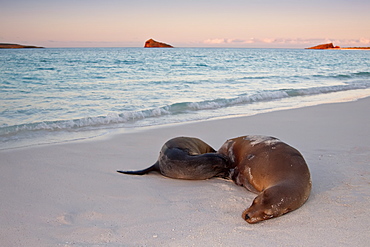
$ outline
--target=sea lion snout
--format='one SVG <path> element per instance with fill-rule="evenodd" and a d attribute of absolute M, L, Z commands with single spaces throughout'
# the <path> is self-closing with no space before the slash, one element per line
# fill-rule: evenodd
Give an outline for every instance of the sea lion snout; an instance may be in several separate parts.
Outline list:
<path fill-rule="evenodd" d="M 243 215 L 244 220 L 251 224 L 254 224 L 264 220 L 265 220 L 272 218 L 277 216 L 261 213 L 262 214 L 257 214 L 254 216 L 253 217 L 251 213 L 246 213 L 248 214 L 243 214 L 244 216 Z"/>
<path fill-rule="evenodd" d="M 279 215 L 279 211 L 273 210 L 274 209 L 274 205 L 270 205 L 269 199 L 264 197 L 263 193 L 261 194 L 255 198 L 251 206 L 243 212 L 242 217 L 245 220 L 249 223 L 253 224 L 261 221 L 275 217 Z"/>

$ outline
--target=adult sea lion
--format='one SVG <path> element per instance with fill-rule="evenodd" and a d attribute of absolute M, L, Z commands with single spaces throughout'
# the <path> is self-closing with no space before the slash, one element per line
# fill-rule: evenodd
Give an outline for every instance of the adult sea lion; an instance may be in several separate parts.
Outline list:
<path fill-rule="evenodd" d="M 311 190 L 311 181 L 309 169 L 303 157 L 300 152 L 287 144 L 274 137 L 262 136 L 243 136 L 226 141 L 218 151 L 219 154 L 227 155 L 233 164 L 230 174 L 233 181 L 237 184 L 244 187 L 253 192 L 258 193 L 251 206 L 243 212 L 242 217 L 249 223 L 256 223 L 271 218 L 280 216 L 296 209 L 303 205 L 308 198 Z"/>
<path fill-rule="evenodd" d="M 195 180 L 206 179 L 214 177 L 227 177 L 229 173 L 229 161 L 228 157 L 222 154 L 218 154 L 212 147 L 198 138 L 186 137 L 176 137 L 166 142 L 161 149 L 157 162 L 153 165 L 145 169 L 136 171 L 117 171 L 117 172 L 126 174 L 137 175 L 143 175 L 153 171 L 157 171 L 167 177 L 181 179 L 188 179 Z"/>

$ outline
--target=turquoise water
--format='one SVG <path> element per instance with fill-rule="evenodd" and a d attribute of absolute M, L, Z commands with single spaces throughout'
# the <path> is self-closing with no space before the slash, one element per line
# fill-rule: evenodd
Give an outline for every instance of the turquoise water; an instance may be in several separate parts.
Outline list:
<path fill-rule="evenodd" d="M 196 48 L 156 49 L 132 48 L 51 48 L 49 49 L 30 49 L 0 50 L 0 149 L 44 143 L 65 141 L 90 137 L 105 134 L 117 129 L 124 129 L 239 115 L 248 115 L 285 108 L 298 107 L 320 103 L 319 96 L 327 101 L 334 100 L 338 92 L 350 95 L 360 94 L 370 88 L 370 51 L 347 51 L 284 49 L 242 49 Z"/>

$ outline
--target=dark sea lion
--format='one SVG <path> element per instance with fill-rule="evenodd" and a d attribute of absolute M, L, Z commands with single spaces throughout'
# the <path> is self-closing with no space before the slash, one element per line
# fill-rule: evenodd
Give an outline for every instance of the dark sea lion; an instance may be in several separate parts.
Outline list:
<path fill-rule="evenodd" d="M 229 160 L 227 156 L 218 153 L 210 146 L 208 144 L 197 138 L 187 137 L 177 137 L 166 142 L 161 149 L 158 160 L 154 165 L 145 169 L 136 171 L 116 171 L 121 173 L 135 175 L 143 175 L 153 171 L 157 171 L 167 177 L 181 179 L 188 179 L 195 180 L 206 179 L 214 177 L 227 177 L 229 173 Z"/>
<path fill-rule="evenodd" d="M 266 136 L 243 136 L 226 141 L 217 152 L 228 156 L 233 164 L 230 174 L 233 181 L 238 185 L 243 186 L 249 190 L 258 194 L 250 207 L 243 212 L 242 217 L 249 223 L 255 223 L 285 214 L 298 208 L 304 204 L 308 198 L 311 190 L 311 181 L 309 169 L 303 157 L 299 151 L 275 138 Z"/>

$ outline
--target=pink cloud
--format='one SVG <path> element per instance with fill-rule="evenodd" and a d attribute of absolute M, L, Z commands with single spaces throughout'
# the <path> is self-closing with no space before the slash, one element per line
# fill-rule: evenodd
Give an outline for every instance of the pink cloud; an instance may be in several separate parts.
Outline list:
<path fill-rule="evenodd" d="M 208 39 L 203 41 L 203 43 L 208 44 L 232 44 L 236 45 L 245 44 L 280 44 L 285 45 L 283 44 L 302 45 L 312 44 L 327 43 L 334 43 L 338 45 L 366 45 L 370 44 L 370 39 L 365 38 L 355 39 L 341 39 L 319 38 L 306 39 L 300 38 L 256 38 L 242 39 L 220 38 L 216 38 L 212 39 Z"/>
<path fill-rule="evenodd" d="M 231 39 L 224 39 L 220 38 L 217 38 L 213 39 L 208 39 L 204 41 L 203 42 L 203 43 L 208 44 L 226 44 L 233 43 L 233 40 Z"/>

